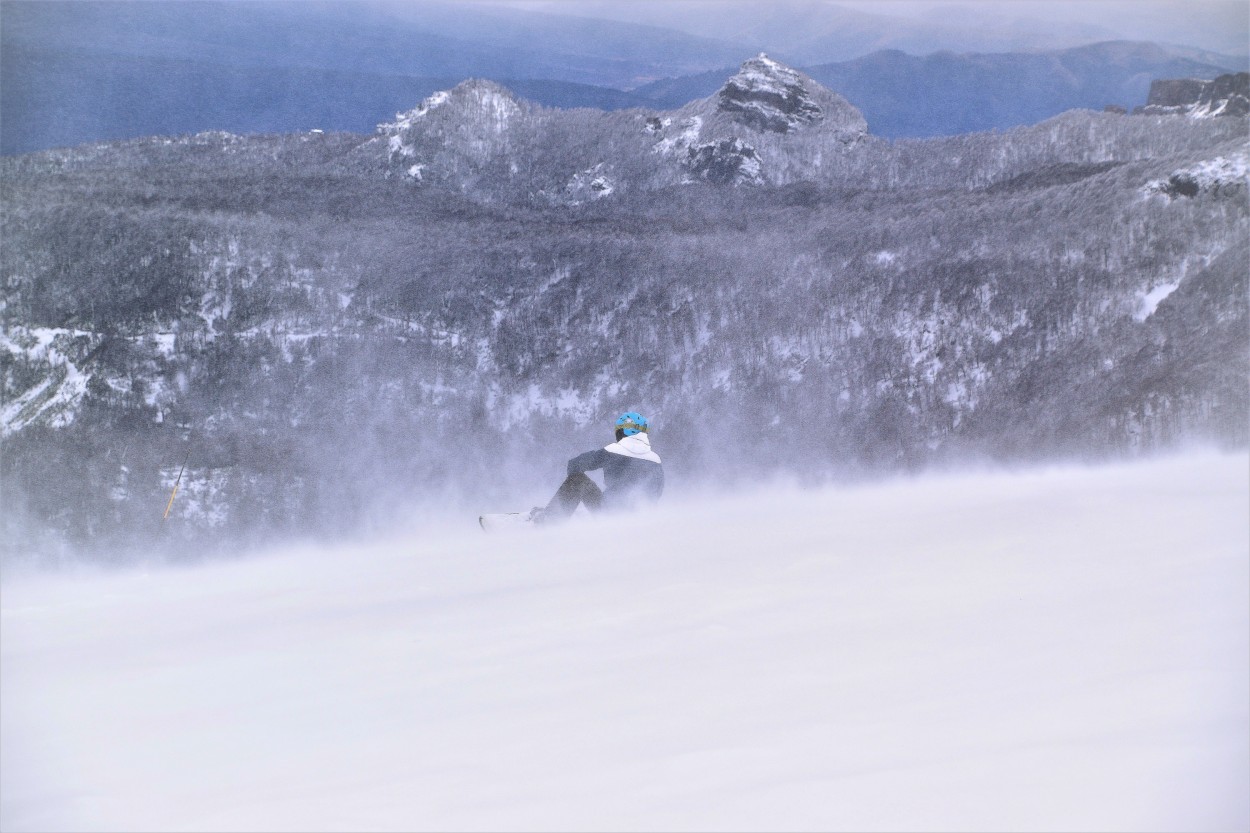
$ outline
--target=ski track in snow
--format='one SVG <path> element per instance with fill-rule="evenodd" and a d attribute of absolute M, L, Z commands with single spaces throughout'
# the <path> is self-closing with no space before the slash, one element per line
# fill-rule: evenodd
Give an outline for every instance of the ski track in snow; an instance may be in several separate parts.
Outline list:
<path fill-rule="evenodd" d="M 1196 454 L 1146 463 L 933 477 L 846 489 L 768 491 L 666 503 L 650 515 L 576 521 L 562 528 L 511 537 L 442 530 L 353 547 L 291 550 L 189 568 L 6 577 L 0 588 L 0 826 L 5 830 L 731 830 L 1245 830 L 1250 824 L 1250 480 L 1245 455 Z"/>

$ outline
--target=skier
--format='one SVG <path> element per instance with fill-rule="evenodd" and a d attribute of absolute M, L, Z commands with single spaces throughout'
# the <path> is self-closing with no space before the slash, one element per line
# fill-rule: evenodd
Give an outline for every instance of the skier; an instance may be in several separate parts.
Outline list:
<path fill-rule="evenodd" d="M 663 490 L 664 481 L 661 459 L 650 447 L 648 419 L 635 412 L 625 412 L 615 422 L 615 441 L 602 448 L 586 452 L 569 460 L 566 477 L 547 507 L 535 507 L 529 514 L 529 520 L 539 524 L 566 519 L 582 504 L 592 511 L 620 509 L 658 500 Z M 605 489 L 601 490 L 585 472 L 603 470 Z"/>

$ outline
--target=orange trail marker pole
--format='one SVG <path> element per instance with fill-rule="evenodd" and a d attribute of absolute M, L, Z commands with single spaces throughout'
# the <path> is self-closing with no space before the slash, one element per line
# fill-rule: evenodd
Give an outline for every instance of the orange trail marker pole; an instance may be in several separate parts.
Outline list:
<path fill-rule="evenodd" d="M 184 473 L 186 464 L 189 459 L 190 450 L 189 448 L 187 454 L 177 477 L 163 516 L 162 521 L 167 519 L 180 484 L 180 480 Z"/>

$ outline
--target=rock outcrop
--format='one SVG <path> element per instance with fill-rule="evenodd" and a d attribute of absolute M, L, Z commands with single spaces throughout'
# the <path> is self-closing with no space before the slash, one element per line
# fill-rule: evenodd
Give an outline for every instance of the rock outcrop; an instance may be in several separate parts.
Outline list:
<path fill-rule="evenodd" d="M 1152 82 L 1146 106 L 1135 109 L 1136 114 L 1155 115 L 1182 115 L 1194 118 L 1205 118 L 1221 116 L 1244 117 L 1250 114 L 1250 73 L 1223 74 L 1212 80 L 1192 79 L 1163 79 Z"/>

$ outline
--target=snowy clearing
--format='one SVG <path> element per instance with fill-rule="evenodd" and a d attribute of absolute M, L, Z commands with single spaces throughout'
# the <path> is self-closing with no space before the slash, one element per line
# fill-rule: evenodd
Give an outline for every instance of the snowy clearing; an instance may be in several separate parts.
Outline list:
<path fill-rule="evenodd" d="M 471 528 L 357 547 L 276 553 L 200 567 L 105 575 L 7 576 L 0 590 L 0 826 L 5 830 L 808 830 L 1245 830 L 1250 824 L 1250 477 L 1246 455 L 1196 455 L 1133 465 L 925 478 L 853 489 L 789 490 L 666 504 L 651 516 L 585 521 L 531 535 L 488 537 Z"/>

